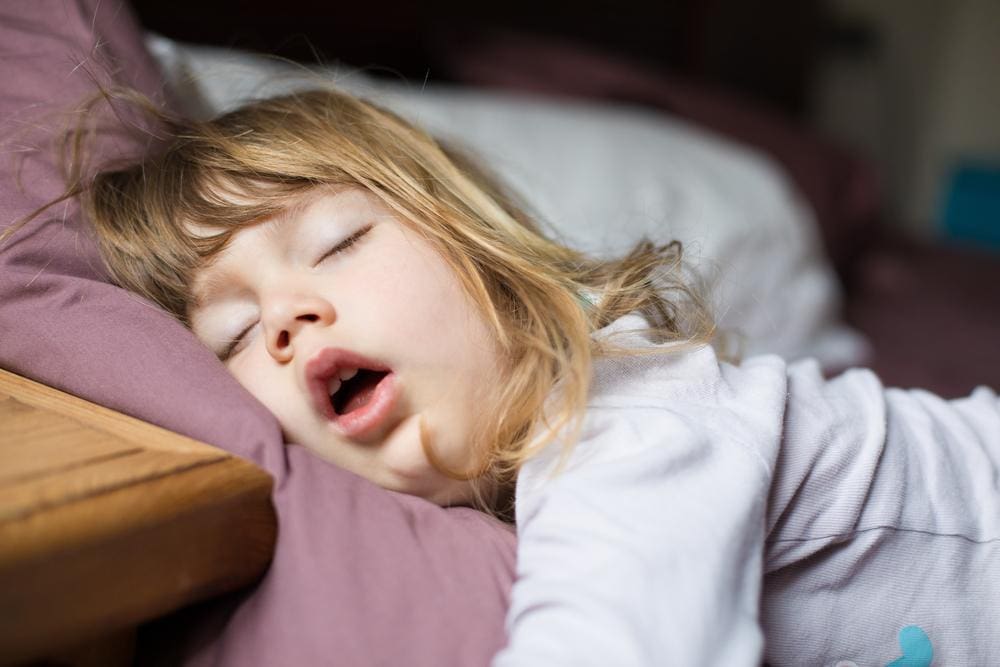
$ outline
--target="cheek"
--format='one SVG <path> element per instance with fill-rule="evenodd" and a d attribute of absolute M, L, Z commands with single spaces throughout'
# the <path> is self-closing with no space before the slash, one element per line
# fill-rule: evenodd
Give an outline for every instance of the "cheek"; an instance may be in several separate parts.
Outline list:
<path fill-rule="evenodd" d="M 283 428 L 287 428 L 292 421 L 294 405 L 287 399 L 291 394 L 284 386 L 273 364 L 261 363 L 256 357 L 258 350 L 247 350 L 248 354 L 242 355 L 227 365 L 228 370 L 243 387 L 270 410 L 279 420 Z"/>
<path fill-rule="evenodd" d="M 341 293 L 398 335 L 429 336 L 443 347 L 444 341 L 460 337 L 480 318 L 451 269 L 431 248 L 421 241 L 403 236 L 381 248 L 379 261 L 365 266 L 365 270 L 349 277 L 350 284 L 343 284 Z"/>

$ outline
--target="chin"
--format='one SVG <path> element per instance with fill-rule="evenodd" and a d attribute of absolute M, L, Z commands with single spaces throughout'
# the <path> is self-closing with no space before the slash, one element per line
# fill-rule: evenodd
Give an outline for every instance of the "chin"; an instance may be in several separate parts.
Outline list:
<path fill-rule="evenodd" d="M 470 482 L 451 479 L 432 469 L 427 469 L 416 471 L 411 469 L 406 471 L 395 471 L 390 474 L 391 479 L 379 485 L 390 490 L 419 497 L 442 506 L 471 504 L 473 495 Z"/>

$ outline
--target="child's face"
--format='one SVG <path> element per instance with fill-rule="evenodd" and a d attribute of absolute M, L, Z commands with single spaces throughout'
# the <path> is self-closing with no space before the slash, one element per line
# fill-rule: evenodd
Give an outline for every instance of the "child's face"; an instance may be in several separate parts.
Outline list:
<path fill-rule="evenodd" d="M 483 318 L 462 289 L 456 275 L 431 245 L 405 226 L 376 197 L 359 188 L 316 192 L 285 216 L 239 231 L 219 258 L 196 276 L 194 287 L 199 303 L 190 314 L 194 334 L 221 356 L 234 377 L 277 416 L 287 440 L 309 447 L 321 456 L 384 487 L 421 496 L 440 503 L 461 502 L 469 497 L 469 484 L 444 477 L 431 466 L 421 446 L 421 433 L 451 470 L 470 470 L 475 466 L 469 444 L 480 415 L 490 413 L 492 390 L 500 380 L 498 350 Z"/>

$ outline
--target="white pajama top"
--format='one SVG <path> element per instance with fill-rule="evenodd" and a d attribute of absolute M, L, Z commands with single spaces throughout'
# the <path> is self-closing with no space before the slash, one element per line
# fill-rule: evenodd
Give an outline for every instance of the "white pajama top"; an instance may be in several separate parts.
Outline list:
<path fill-rule="evenodd" d="M 597 359 L 582 436 L 558 473 L 561 447 L 556 442 L 522 468 L 517 487 L 518 572 L 508 617 L 509 645 L 496 656 L 493 667 L 571 667 L 796 665 L 849 667 L 1000 664 L 1000 398 L 981 387 L 968 397 L 950 402 L 920 390 L 885 389 L 871 371 L 853 370 L 826 381 L 814 361 L 788 364 L 776 356 L 754 357 L 737 366 L 719 362 L 710 347 L 692 351 Z M 653 345 L 640 333 L 645 321 L 632 314 L 598 333 L 630 347 Z"/>

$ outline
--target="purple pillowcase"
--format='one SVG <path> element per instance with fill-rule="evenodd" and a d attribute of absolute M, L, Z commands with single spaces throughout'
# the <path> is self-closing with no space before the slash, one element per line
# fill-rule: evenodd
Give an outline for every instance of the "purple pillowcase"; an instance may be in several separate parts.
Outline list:
<path fill-rule="evenodd" d="M 210 352 L 173 319 L 149 303 L 108 283 L 94 244 L 75 203 L 51 209 L 0 247 L 0 367 L 231 451 L 264 467 L 275 479 L 274 501 L 279 519 L 279 539 L 272 567 L 258 587 L 233 605 L 206 609 L 217 618 L 217 632 L 186 642 L 177 638 L 188 664 L 252 665 L 341 663 L 346 664 L 484 665 L 504 643 L 503 623 L 514 573 L 515 537 L 507 527 L 469 509 L 441 509 L 419 499 L 388 492 L 323 461 L 299 446 L 284 446 L 274 417 L 234 381 Z M 108 0 L 34 0 L 0 5 L 0 229 L 60 194 L 64 186 L 50 146 L 52 134 L 66 122 L 60 115 L 95 89 L 94 81 L 124 83 L 154 96 L 163 96 L 159 75 L 142 42 L 142 34 L 126 5 Z M 136 156 L 144 147 L 118 136 L 104 138 L 97 149 L 100 157 Z"/>

